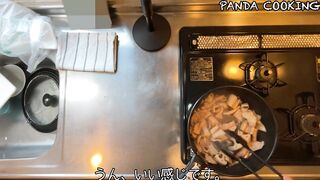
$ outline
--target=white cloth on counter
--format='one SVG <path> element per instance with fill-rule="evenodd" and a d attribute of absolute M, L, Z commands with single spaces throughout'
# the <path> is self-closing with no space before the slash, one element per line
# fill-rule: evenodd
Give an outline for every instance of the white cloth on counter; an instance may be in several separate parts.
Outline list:
<path fill-rule="evenodd" d="M 58 49 L 56 59 L 56 65 L 57 69 L 66 70 L 80 71 L 91 72 L 104 72 L 115 73 L 117 68 L 118 38 L 117 34 L 113 32 L 62 32 L 58 39 Z"/>

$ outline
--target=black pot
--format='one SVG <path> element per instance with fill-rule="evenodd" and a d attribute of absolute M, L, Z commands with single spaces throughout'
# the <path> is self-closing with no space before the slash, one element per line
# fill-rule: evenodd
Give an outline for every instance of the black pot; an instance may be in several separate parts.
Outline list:
<path fill-rule="evenodd" d="M 41 132 L 46 133 L 54 132 L 57 128 L 58 114 L 51 119 L 41 120 L 37 119 L 33 111 L 38 110 L 33 107 L 31 107 L 30 100 L 31 96 L 35 96 L 39 95 L 42 96 L 41 99 L 37 96 L 36 101 L 40 108 L 47 110 L 51 108 L 58 108 L 59 101 L 58 92 L 55 96 L 49 93 L 41 92 L 33 92 L 39 83 L 43 82 L 45 80 L 51 80 L 59 89 L 59 75 L 58 71 L 53 69 L 47 68 L 42 68 L 33 73 L 28 79 L 25 88 L 23 92 L 22 100 L 23 110 L 24 114 L 27 119 L 29 124 L 35 129 Z"/>

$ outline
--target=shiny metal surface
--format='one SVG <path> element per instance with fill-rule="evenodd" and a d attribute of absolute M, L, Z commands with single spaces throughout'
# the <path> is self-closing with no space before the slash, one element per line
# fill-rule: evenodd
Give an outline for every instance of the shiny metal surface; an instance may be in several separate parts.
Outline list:
<path fill-rule="evenodd" d="M 112 29 L 118 33 L 120 42 L 118 71 L 116 74 L 88 73 L 65 71 L 60 71 L 60 110 L 56 141 L 47 153 L 37 158 L 14 160 L 0 160 L 0 178 L 98 178 L 94 174 L 97 164 L 108 172 L 114 167 L 117 174 L 132 178 L 134 169 L 138 169 L 141 174 L 144 169 L 151 169 L 153 173 L 163 167 L 184 167 L 180 159 L 180 134 L 179 105 L 180 101 L 178 73 L 179 51 L 178 33 L 180 28 L 184 26 L 205 26 L 214 25 L 219 26 L 254 25 L 284 25 L 319 24 L 320 13 L 287 13 L 231 12 L 229 13 L 164 13 L 172 28 L 172 35 L 168 45 L 163 49 L 157 52 L 151 53 L 141 50 L 134 42 L 131 35 L 132 27 L 135 21 L 141 14 L 119 15 L 113 18 L 114 24 Z M 278 171 L 294 177 L 300 177 L 312 179 L 320 178 L 320 166 L 307 167 L 293 166 L 277 166 Z M 273 180 L 276 176 L 264 168 L 258 173 L 263 177 Z M 59 25 L 61 19 L 57 17 L 53 20 Z M 92 162 L 92 157 L 101 157 Z M 254 179 L 253 175 L 243 179 Z"/>
<path fill-rule="evenodd" d="M 42 155 L 49 150 L 52 146 L 54 142 L 56 136 L 56 132 L 45 134 L 41 133 L 36 130 L 28 123 L 26 118 L 23 113 L 22 106 L 22 99 L 21 94 L 16 97 L 10 99 L 8 103 L 9 103 L 9 109 L 7 113 L 0 116 L 0 162 L 5 159 L 33 158 Z M 9 58 L 0 55 L 0 61 L 2 65 L 5 64 L 19 62 L 17 59 Z"/>
<path fill-rule="evenodd" d="M 230 10 L 226 11 L 221 11 L 220 0 L 153 0 L 153 4 L 154 10 L 158 13 L 171 13 L 178 14 L 211 13 L 213 12 L 218 13 L 227 14 L 234 13 Z M 64 7 L 62 0 L 13 0 L 19 3 L 34 10 L 39 13 L 48 15 L 52 17 L 58 17 L 65 16 L 65 12 Z M 130 15 L 134 13 L 139 13 L 142 11 L 140 3 L 140 0 L 106 0 L 108 4 L 111 17 L 119 15 Z M 263 9 L 263 4 L 266 0 L 255 0 L 260 11 L 254 11 L 260 13 L 267 13 L 267 11 Z M 295 14 L 300 13 L 311 15 L 317 15 L 318 11 L 314 11 L 296 12 L 290 11 L 291 14 Z M 247 14 L 246 12 L 242 11 L 237 11 L 236 14 Z M 307 2 L 307 0 L 302 0 L 299 2 Z M 281 14 L 287 12 L 277 12 Z"/>

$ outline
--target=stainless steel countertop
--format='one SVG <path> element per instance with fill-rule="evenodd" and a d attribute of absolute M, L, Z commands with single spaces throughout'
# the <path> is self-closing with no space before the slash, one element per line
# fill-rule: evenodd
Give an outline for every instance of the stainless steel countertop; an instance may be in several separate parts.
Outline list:
<path fill-rule="evenodd" d="M 56 142 L 51 150 L 46 154 L 38 158 L 10 160 L 0 160 L 0 178 L 98 178 L 94 175 L 95 167 L 90 162 L 92 156 L 99 153 L 103 158 L 101 166 L 108 172 L 115 167 L 115 173 L 129 178 L 133 176 L 134 169 L 138 169 L 141 174 L 143 170 L 151 169 L 154 174 L 159 168 L 173 167 L 184 168 L 180 158 L 180 127 L 179 114 L 180 92 L 178 76 L 179 49 L 178 44 L 178 33 L 181 27 L 186 26 L 214 25 L 224 26 L 247 25 L 277 25 L 320 24 L 320 13 L 281 13 L 231 12 L 229 13 L 168 13 L 164 14 L 171 24 L 172 36 L 167 46 L 162 50 L 152 53 L 141 50 L 134 42 L 131 35 L 131 31 L 134 21 L 140 16 L 139 14 L 121 15 L 114 16 L 114 31 L 118 32 L 120 42 L 119 53 L 118 72 L 115 74 L 89 73 L 66 71 L 60 71 L 60 110 Z M 309 167 L 305 166 L 278 166 L 279 171 L 294 177 L 307 177 L 320 178 L 320 166 Z M 271 178 L 277 177 L 264 168 L 259 173 L 262 177 Z M 253 178 L 252 175 L 244 178 Z"/>

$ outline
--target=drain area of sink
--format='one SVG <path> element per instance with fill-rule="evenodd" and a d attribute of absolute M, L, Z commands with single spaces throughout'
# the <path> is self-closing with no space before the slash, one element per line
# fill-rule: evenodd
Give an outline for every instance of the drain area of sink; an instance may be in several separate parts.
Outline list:
<path fill-rule="evenodd" d="M 4 56 L 0 56 L 0 67 L 10 64 L 15 64 L 22 68 L 25 72 L 26 78 L 26 83 L 23 91 L 18 95 L 14 97 L 11 97 L 7 103 L 5 113 L 0 114 L 0 160 L 20 159 L 29 158 L 35 158 L 43 155 L 51 149 L 55 141 L 57 133 L 56 129 L 45 132 L 43 132 L 35 127 L 30 120 L 26 112 L 25 104 L 28 104 L 30 100 L 28 98 L 26 103 L 24 103 L 25 99 L 25 94 L 26 88 L 28 84 L 34 73 L 29 73 L 24 70 L 27 68 L 23 64 L 16 59 L 9 58 Z M 54 64 L 49 61 L 51 60 L 46 60 L 38 66 L 37 71 L 44 69 L 54 70 Z M 44 90 L 34 85 L 36 87 L 34 91 L 32 96 L 40 95 L 44 93 Z M 58 97 L 56 100 L 56 108 L 58 108 Z M 33 104 L 37 104 L 34 101 Z M 34 107 L 32 110 L 34 111 Z M 40 124 L 43 122 L 39 122 Z"/>

